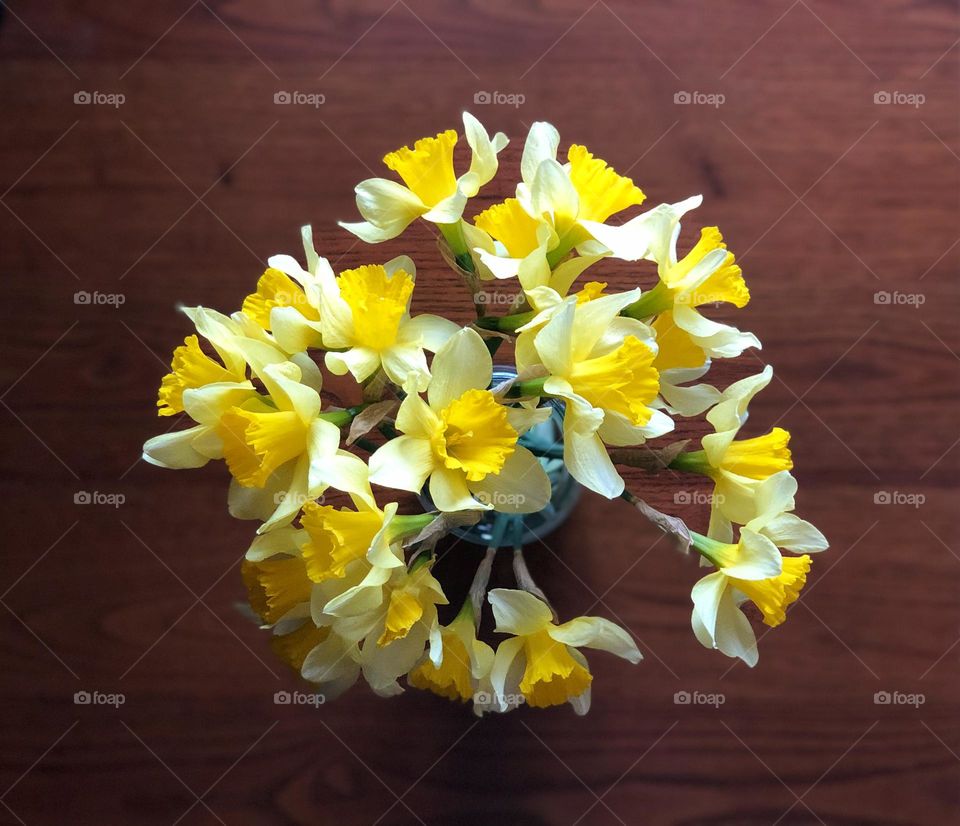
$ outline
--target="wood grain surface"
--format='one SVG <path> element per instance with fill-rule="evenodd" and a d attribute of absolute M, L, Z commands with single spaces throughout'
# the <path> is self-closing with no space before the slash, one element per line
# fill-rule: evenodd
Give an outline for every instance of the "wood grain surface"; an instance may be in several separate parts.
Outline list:
<path fill-rule="evenodd" d="M 960 543 L 957 539 L 960 211 L 960 14 L 955 3 L 896 0 L 719 2 L 322 0 L 174 0 L 170 3 L 15 0 L 3 8 L 1 41 L 2 377 L 4 548 L 0 570 L 3 669 L 0 821 L 30 824 L 712 824 L 944 824 L 960 822 Z M 564 708 L 475 721 L 467 709 L 412 691 L 386 702 L 362 688 L 321 709 L 275 705 L 273 692 L 300 687 L 234 606 L 243 595 L 237 565 L 254 528 L 226 516 L 224 467 L 173 473 L 137 462 L 142 441 L 170 425 L 152 414 L 157 383 L 186 327 L 177 302 L 236 309 L 273 252 L 299 253 L 298 227 L 313 222 L 321 253 L 342 268 L 410 252 L 419 267 L 416 307 L 467 321 L 471 309 L 423 224 L 381 249 L 364 249 L 334 223 L 355 216 L 352 185 L 381 171 L 380 156 L 396 146 L 456 124 L 464 107 L 511 136 L 502 178 L 470 206 L 476 210 L 509 194 L 528 124 L 543 118 L 635 178 L 654 203 L 705 194 L 695 222 L 719 225 L 741 261 L 754 298 L 736 321 L 761 336 L 764 350 L 717 369 L 720 383 L 774 364 L 777 378 L 752 406 L 751 434 L 778 423 L 793 432 L 800 513 L 820 526 L 832 542 L 786 624 L 764 636 L 754 671 L 700 647 L 689 628 L 689 590 L 699 573 L 622 504 L 585 495 L 565 528 L 527 551 L 531 569 L 564 615 L 606 615 L 630 628 L 646 658 L 638 667 L 595 654 L 594 708 L 584 720 Z M 702 528 L 707 508 L 672 502 L 690 479 L 631 477 L 632 488 Z M 478 552 L 448 544 L 440 575 L 459 582 L 472 573 Z M 77 691 L 123 693 L 122 707 L 74 704 Z M 723 694 L 720 707 L 675 704 L 677 691 Z M 604 264 L 604 279 L 617 289 L 636 283 L 631 266 Z M 322 106 L 273 104 L 280 91 L 325 95 Z M 77 492 L 123 495 L 121 506 L 74 504 Z M 124 95 L 122 105 L 73 103 L 77 92 Z M 523 95 L 523 104 L 473 104 L 477 92 Z M 724 96 L 720 105 L 674 103 L 678 91 Z M 923 705 L 875 703 L 882 691 L 922 695 Z M 98 295 L 90 304 L 74 303 L 78 290 Z"/>

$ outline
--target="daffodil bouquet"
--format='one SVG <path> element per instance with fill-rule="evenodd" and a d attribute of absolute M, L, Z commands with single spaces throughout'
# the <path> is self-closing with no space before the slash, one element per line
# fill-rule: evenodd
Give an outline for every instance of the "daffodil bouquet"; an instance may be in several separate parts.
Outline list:
<path fill-rule="evenodd" d="M 451 129 L 385 155 L 384 164 L 402 180 L 370 179 L 355 187 L 362 222 L 341 225 L 369 245 L 395 239 L 418 217 L 438 228 L 439 253 L 465 284 L 478 317 L 466 328 L 436 315 L 409 313 L 417 268 L 407 255 L 338 272 L 314 248 L 311 227 L 303 227 L 304 261 L 276 254 L 239 311 L 228 316 L 201 306 L 183 309 L 197 331 L 176 348 L 158 394 L 159 415 L 187 414 L 193 426 L 152 438 L 144 445 L 144 459 L 165 468 L 192 468 L 223 458 L 231 475 L 228 508 L 233 516 L 262 522 L 240 568 L 252 611 L 271 635 L 274 651 L 330 700 L 362 677 L 379 696 L 397 695 L 405 684 L 473 705 L 477 713 L 570 703 L 581 714 L 589 708 L 592 676 L 582 648 L 602 649 L 636 664 L 642 657 L 630 634 L 606 618 L 578 616 L 563 623 L 525 565 L 521 545 L 534 520 L 557 510 L 557 490 L 564 478 L 608 499 L 621 498 L 710 570 L 692 589 L 692 627 L 701 644 L 754 666 L 758 657 L 755 635 L 743 605 L 752 602 L 768 626 L 778 625 L 804 585 L 812 554 L 828 547 L 821 532 L 794 514 L 796 486 L 786 430 L 740 439 L 750 400 L 772 380 L 771 367 L 721 390 L 701 381 L 715 359 L 735 357 L 760 343 L 754 335 L 708 318 L 701 311 L 719 301 L 743 308 L 750 296 L 740 269 L 716 227 L 706 227 L 687 254 L 677 254 L 682 221 L 702 197 L 657 206 L 613 225 L 608 219 L 644 202 L 642 190 L 579 144 L 568 147 L 565 164 L 558 160 L 559 134 L 549 123 L 535 122 L 527 135 L 514 196 L 465 220 L 468 201 L 493 179 L 507 138 L 463 114 L 470 164 L 458 177 L 453 157 L 459 133 Z M 707 477 L 713 482 L 709 526 L 702 535 L 625 488 L 617 465 Z M 490 546 L 458 611 L 433 573 L 437 542 L 452 531 Z M 345 409 L 324 406 L 321 368 L 356 382 L 357 404 Z M 608 258 L 627 263 L 648 287 L 608 292 L 600 274 Z M 703 416 L 711 430 L 693 450 L 687 441 L 665 441 L 677 418 Z M 512 549 L 515 587 L 489 589 L 493 558 L 504 547 Z M 487 314 L 490 283 L 517 285 L 503 315 Z M 401 512 L 392 490 L 418 493 L 418 512 Z M 330 489 L 344 493 L 351 507 L 325 503 Z M 493 357 L 506 341 L 511 355 L 495 369 Z M 488 603 L 495 627 L 480 632 Z"/>

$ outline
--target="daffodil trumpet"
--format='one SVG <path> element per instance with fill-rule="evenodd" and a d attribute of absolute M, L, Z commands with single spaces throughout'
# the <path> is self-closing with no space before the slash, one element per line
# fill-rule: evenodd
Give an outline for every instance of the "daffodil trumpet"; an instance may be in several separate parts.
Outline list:
<path fill-rule="evenodd" d="M 482 210 L 473 199 L 496 178 L 507 139 L 464 112 L 461 127 L 432 131 L 382 156 L 390 178 L 370 178 L 354 187 L 360 220 L 339 225 L 358 239 L 347 268 L 338 270 L 318 251 L 312 227 L 301 227 L 302 256 L 272 254 L 237 297 L 230 315 L 200 306 L 182 309 L 190 327 L 176 343 L 156 396 L 156 413 L 175 427 L 144 442 L 143 460 L 161 468 L 195 468 L 223 460 L 229 514 L 256 523 L 236 584 L 246 590 L 250 617 L 269 635 L 272 651 L 329 702 L 361 681 L 381 698 L 421 690 L 469 707 L 477 715 L 564 706 L 586 714 L 594 695 L 607 703 L 584 652 L 602 650 L 633 664 L 643 659 L 632 632 L 603 617 L 562 618 L 527 566 L 523 549 L 564 525 L 581 491 L 624 501 L 702 568 L 690 591 L 692 637 L 706 648 L 757 665 L 759 640 L 743 607 L 751 602 L 767 627 L 779 626 L 802 593 L 814 556 L 829 545 L 819 529 L 796 514 L 798 488 L 788 430 L 776 426 L 743 433 L 753 400 L 772 378 L 772 367 L 722 387 L 711 382 L 713 364 L 761 346 L 755 335 L 709 318 L 715 303 L 742 311 L 752 298 L 743 273 L 718 226 L 702 227 L 681 256 L 677 248 L 701 196 L 645 208 L 642 188 L 582 143 L 565 144 L 552 124 L 536 121 L 525 136 L 518 181 L 502 187 Z M 411 255 L 379 256 L 374 245 L 401 237 L 418 218 L 436 226 L 436 252 L 464 286 L 477 318 L 470 326 L 419 309 L 434 261 L 419 277 Z M 440 543 L 451 535 L 486 547 L 465 598 L 451 606 L 442 577 L 469 555 L 456 553 L 442 566 Z M 709 428 L 696 445 L 665 439 L 676 427 L 703 420 Z M 332 408 L 323 383 L 331 374 L 340 377 L 342 397 L 361 403 Z M 710 481 L 712 492 L 694 496 L 687 473 Z M 627 490 L 623 468 L 644 470 L 636 490 Z M 510 549 L 513 567 L 493 564 L 500 549 Z M 492 358 L 505 340 L 513 346 L 497 367 Z M 592 518 L 588 503 L 576 518 Z"/>

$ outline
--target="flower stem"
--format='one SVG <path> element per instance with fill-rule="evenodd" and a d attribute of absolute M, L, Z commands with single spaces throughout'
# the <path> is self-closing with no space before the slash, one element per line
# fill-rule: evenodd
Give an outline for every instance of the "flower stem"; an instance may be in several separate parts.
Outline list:
<path fill-rule="evenodd" d="M 504 395 L 508 398 L 519 398 L 540 396 L 544 395 L 544 384 L 549 377 L 541 377 L 541 378 L 519 381 L 514 383 Z"/>
<path fill-rule="evenodd" d="M 342 410 L 337 410 L 319 414 L 318 418 L 328 421 L 340 427 L 350 424 L 357 415 L 368 406 L 367 402 L 362 404 Z"/>
<path fill-rule="evenodd" d="M 532 320 L 536 314 L 533 310 L 527 312 L 497 317 L 489 316 L 480 319 L 475 323 L 481 328 L 498 332 L 511 334 L 515 334 L 518 328 Z"/>
<path fill-rule="evenodd" d="M 663 312 L 673 307 L 673 297 L 669 288 L 661 280 L 655 287 L 641 295 L 640 299 L 627 307 L 620 314 L 640 321 Z"/>
<path fill-rule="evenodd" d="M 437 225 L 454 255 L 457 265 L 470 272 L 474 272 L 473 260 L 469 252 L 462 228 L 462 221 Z"/>

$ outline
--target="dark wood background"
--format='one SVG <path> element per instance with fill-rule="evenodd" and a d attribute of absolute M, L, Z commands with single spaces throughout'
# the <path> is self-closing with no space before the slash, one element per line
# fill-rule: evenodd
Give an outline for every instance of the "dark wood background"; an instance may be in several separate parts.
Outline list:
<path fill-rule="evenodd" d="M 2 22 L 2 374 L 4 547 L 0 573 L 3 670 L 0 820 L 13 823 L 444 824 L 939 824 L 960 822 L 960 547 L 957 536 L 960 210 L 960 17 L 955 3 L 899 0 L 641 3 L 581 0 L 492 2 L 175 0 L 170 2 L 10 2 Z M 298 686 L 271 656 L 265 638 L 233 609 L 242 592 L 236 565 L 253 529 L 226 516 L 223 466 L 175 474 L 137 463 L 141 442 L 169 424 L 153 417 L 155 390 L 171 350 L 188 330 L 177 301 L 234 310 L 273 252 L 298 252 L 300 223 L 315 224 L 321 252 L 343 268 L 409 251 L 419 264 L 416 306 L 468 320 L 469 307 L 422 225 L 383 249 L 365 250 L 334 224 L 355 217 L 351 186 L 376 172 L 383 152 L 457 123 L 464 107 L 513 137 L 504 169 L 514 175 L 526 126 L 543 118 L 635 178 L 654 203 L 704 193 L 694 225 L 718 223 L 742 261 L 754 300 L 736 319 L 766 346 L 717 373 L 724 381 L 774 363 L 778 377 L 754 403 L 751 434 L 777 422 L 793 431 L 800 511 L 833 541 L 786 625 L 764 637 L 755 671 L 701 648 L 689 629 L 689 590 L 699 572 L 619 503 L 584 497 L 564 531 L 528 551 L 531 566 L 565 616 L 595 612 L 624 622 L 646 655 L 637 668 L 597 653 L 594 709 L 585 720 L 564 709 L 476 721 L 466 709 L 415 692 L 384 702 L 362 688 L 323 709 L 275 706 L 272 694 Z M 459 544 L 442 561 L 442 577 L 468 576 L 479 554 Z M 630 479 L 665 508 L 683 481 Z M 121 708 L 74 704 L 74 691 L 122 692 Z M 720 708 L 677 705 L 675 691 L 722 692 Z M 274 105 L 278 90 L 324 94 L 322 107 Z M 719 107 L 674 104 L 678 91 L 723 94 Z M 473 105 L 480 91 L 523 94 L 523 105 Z M 922 706 L 876 704 L 877 691 L 923 694 Z M 80 91 L 124 94 L 119 107 L 72 102 Z M 120 507 L 74 504 L 81 491 L 125 496 Z M 881 91 L 924 95 L 922 105 L 873 103 Z M 876 304 L 877 290 L 923 297 L 923 304 Z M 76 291 L 122 296 L 123 304 L 76 304 Z M 922 504 L 874 504 L 879 491 L 923 499 Z M 608 266 L 613 287 L 631 284 L 630 267 Z M 694 526 L 705 524 L 705 507 L 676 508 Z M 478 201 L 483 206 L 508 194 L 507 178 Z"/>

